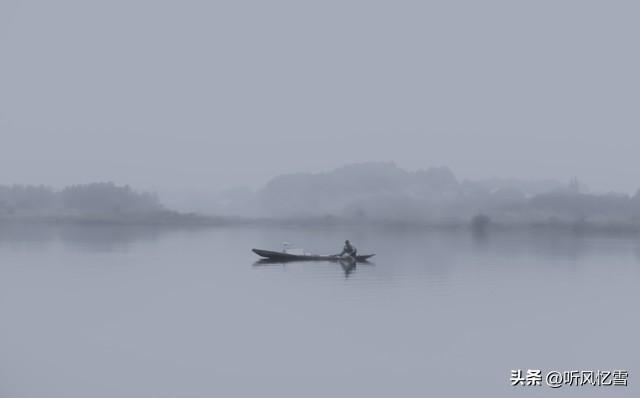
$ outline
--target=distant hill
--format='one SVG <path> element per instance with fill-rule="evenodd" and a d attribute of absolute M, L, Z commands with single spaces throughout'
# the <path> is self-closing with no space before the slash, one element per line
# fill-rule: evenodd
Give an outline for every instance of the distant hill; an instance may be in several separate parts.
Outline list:
<path fill-rule="evenodd" d="M 447 167 L 435 167 L 424 170 L 407 171 L 390 162 L 369 162 L 349 165 L 323 173 L 301 173 L 281 175 L 272 179 L 260 191 L 237 190 L 224 196 L 224 206 L 219 206 L 220 212 L 278 219 L 307 219 L 328 218 L 346 220 L 352 222 L 388 222 L 455 225 L 468 224 L 479 214 L 494 223 L 509 224 L 574 224 L 595 223 L 636 224 L 640 219 L 640 197 L 620 194 L 595 195 L 587 193 L 587 189 L 575 179 L 566 183 L 550 180 L 491 179 L 478 181 L 460 180 Z"/>
<path fill-rule="evenodd" d="M 323 173 L 303 173 L 282 175 L 271 180 L 261 190 L 236 189 L 219 196 L 213 203 L 217 209 L 215 217 L 174 211 L 166 208 L 153 193 L 135 191 L 128 186 L 118 186 L 112 183 L 97 183 L 72 186 L 59 190 L 43 186 L 0 186 L 0 223 L 10 221 L 28 221 L 174 225 L 217 225 L 229 223 L 278 223 L 282 222 L 337 223 L 447 225 L 469 225 L 479 230 L 492 225 L 557 225 L 579 228 L 590 226 L 640 229 L 640 194 L 632 195 L 611 193 L 599 195 L 591 194 L 575 178 L 568 182 L 493 179 L 480 181 L 460 180 L 446 167 L 435 167 L 424 170 L 407 171 L 390 162 L 370 162 L 349 165 Z"/>
<path fill-rule="evenodd" d="M 270 181 L 258 194 L 260 203 L 265 215 L 303 217 L 329 214 L 343 216 L 353 212 L 355 207 L 362 206 L 363 212 L 370 202 L 409 199 L 441 197 L 454 194 L 460 187 L 453 173 L 448 168 L 433 168 L 425 171 L 409 172 L 397 167 L 392 163 L 364 163 L 346 166 L 326 173 L 310 174 L 294 174 L 279 176 Z"/>

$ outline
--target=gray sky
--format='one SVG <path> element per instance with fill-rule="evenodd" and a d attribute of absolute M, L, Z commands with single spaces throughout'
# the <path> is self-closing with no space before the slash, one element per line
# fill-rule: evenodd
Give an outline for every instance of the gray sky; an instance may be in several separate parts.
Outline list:
<path fill-rule="evenodd" d="M 408 170 L 446 164 L 461 178 L 507 177 L 567 179 L 575 174 L 593 188 L 633 191 L 640 186 L 640 56 L 638 50 L 640 2 L 626 1 L 441 1 L 303 1 L 0 0 L 0 183 L 41 183 L 57 185 L 106 179 L 154 189 L 216 189 L 240 185 L 259 186 L 275 174 L 296 171 L 321 171 L 348 163 L 372 160 L 393 160 Z"/>

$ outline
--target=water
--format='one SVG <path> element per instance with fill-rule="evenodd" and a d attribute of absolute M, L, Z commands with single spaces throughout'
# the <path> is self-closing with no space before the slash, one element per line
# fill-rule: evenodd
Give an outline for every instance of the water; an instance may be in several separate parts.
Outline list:
<path fill-rule="evenodd" d="M 640 241 L 637 237 L 541 231 L 507 231 L 476 235 L 466 231 L 435 231 L 410 229 L 236 228 L 163 231 L 138 227 L 0 227 L 0 398 L 249 397 L 331 397 L 548 396 L 549 387 L 510 387 L 510 369 L 575 370 L 629 370 L 629 387 L 563 387 L 552 392 L 559 396 L 638 396 L 640 381 L 640 324 L 637 308 L 640 296 Z M 250 247 L 279 249 L 286 240 L 323 254 L 340 251 L 343 239 L 350 238 L 362 253 L 377 252 L 374 262 L 346 270 L 334 263 L 301 263 L 258 265 Z"/>

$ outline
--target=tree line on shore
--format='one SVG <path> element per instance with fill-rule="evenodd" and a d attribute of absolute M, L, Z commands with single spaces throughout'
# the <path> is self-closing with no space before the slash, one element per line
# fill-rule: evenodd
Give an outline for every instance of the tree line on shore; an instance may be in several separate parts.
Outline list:
<path fill-rule="evenodd" d="M 640 192 L 633 195 L 616 193 L 591 194 L 575 178 L 564 184 L 552 181 L 490 180 L 480 181 L 459 181 L 449 169 L 442 167 L 412 172 L 401 169 L 394 164 L 377 162 L 350 165 L 325 173 L 290 174 L 274 178 L 258 191 L 244 190 L 224 198 L 227 205 L 208 215 L 182 213 L 166 208 L 155 193 L 137 191 L 128 186 L 120 186 L 110 182 L 75 185 L 60 189 L 44 186 L 0 185 L 0 220 L 55 220 L 120 222 L 124 223 L 209 224 L 252 222 L 363 223 L 442 225 L 467 225 L 481 229 L 493 225 L 554 225 L 622 227 L 640 228 Z"/>

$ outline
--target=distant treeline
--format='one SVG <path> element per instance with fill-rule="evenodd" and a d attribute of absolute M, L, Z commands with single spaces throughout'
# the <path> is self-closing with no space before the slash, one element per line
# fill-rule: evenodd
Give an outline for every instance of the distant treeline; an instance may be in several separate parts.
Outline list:
<path fill-rule="evenodd" d="M 349 165 L 324 173 L 305 173 L 284 175 L 274 178 L 262 189 L 256 192 L 233 192 L 219 209 L 221 214 L 253 214 L 274 219 L 341 220 L 354 223 L 439 225 L 472 225 L 481 228 L 491 225 L 544 225 L 582 227 L 640 227 L 640 194 L 592 193 L 575 178 L 565 183 L 551 180 L 531 181 L 514 179 L 468 180 L 459 181 L 447 167 L 430 168 L 426 170 L 406 171 L 391 163 L 374 162 Z"/>
<path fill-rule="evenodd" d="M 0 186 L 0 213 L 8 214 L 31 213 L 43 213 L 54 212 L 94 214 L 99 213 L 137 213 L 164 210 L 155 194 L 144 192 L 136 192 L 128 186 L 117 186 L 112 182 L 70 186 L 58 191 L 46 186 L 25 186 L 21 185 L 5 186 Z"/>
<path fill-rule="evenodd" d="M 390 163 L 365 163 L 343 167 L 327 173 L 285 175 L 274 178 L 260 191 L 237 191 L 223 198 L 226 205 L 217 208 L 215 217 L 173 211 L 162 205 L 156 194 L 136 191 L 128 186 L 119 186 L 109 182 L 70 186 L 59 190 L 44 186 L 0 186 L 0 221 L 38 221 L 140 224 L 181 224 L 194 225 L 300 223 L 306 225 L 337 224 L 463 226 L 484 229 L 494 225 L 510 226 L 535 225 L 586 228 L 590 227 L 640 230 L 640 192 L 633 195 L 615 193 L 601 194 L 589 193 L 575 178 L 565 184 L 551 181 L 488 180 L 484 181 L 458 181 L 448 168 L 434 168 L 422 171 L 408 172 Z"/>
<path fill-rule="evenodd" d="M 60 190 L 45 186 L 26 186 L 22 185 L 0 186 L 0 221 L 37 221 L 82 222 L 138 224 L 204 224 L 212 222 L 211 218 L 177 212 L 166 209 L 160 202 L 156 194 L 147 192 L 138 192 L 127 186 L 118 186 L 111 182 L 104 182 L 70 186 Z"/>

